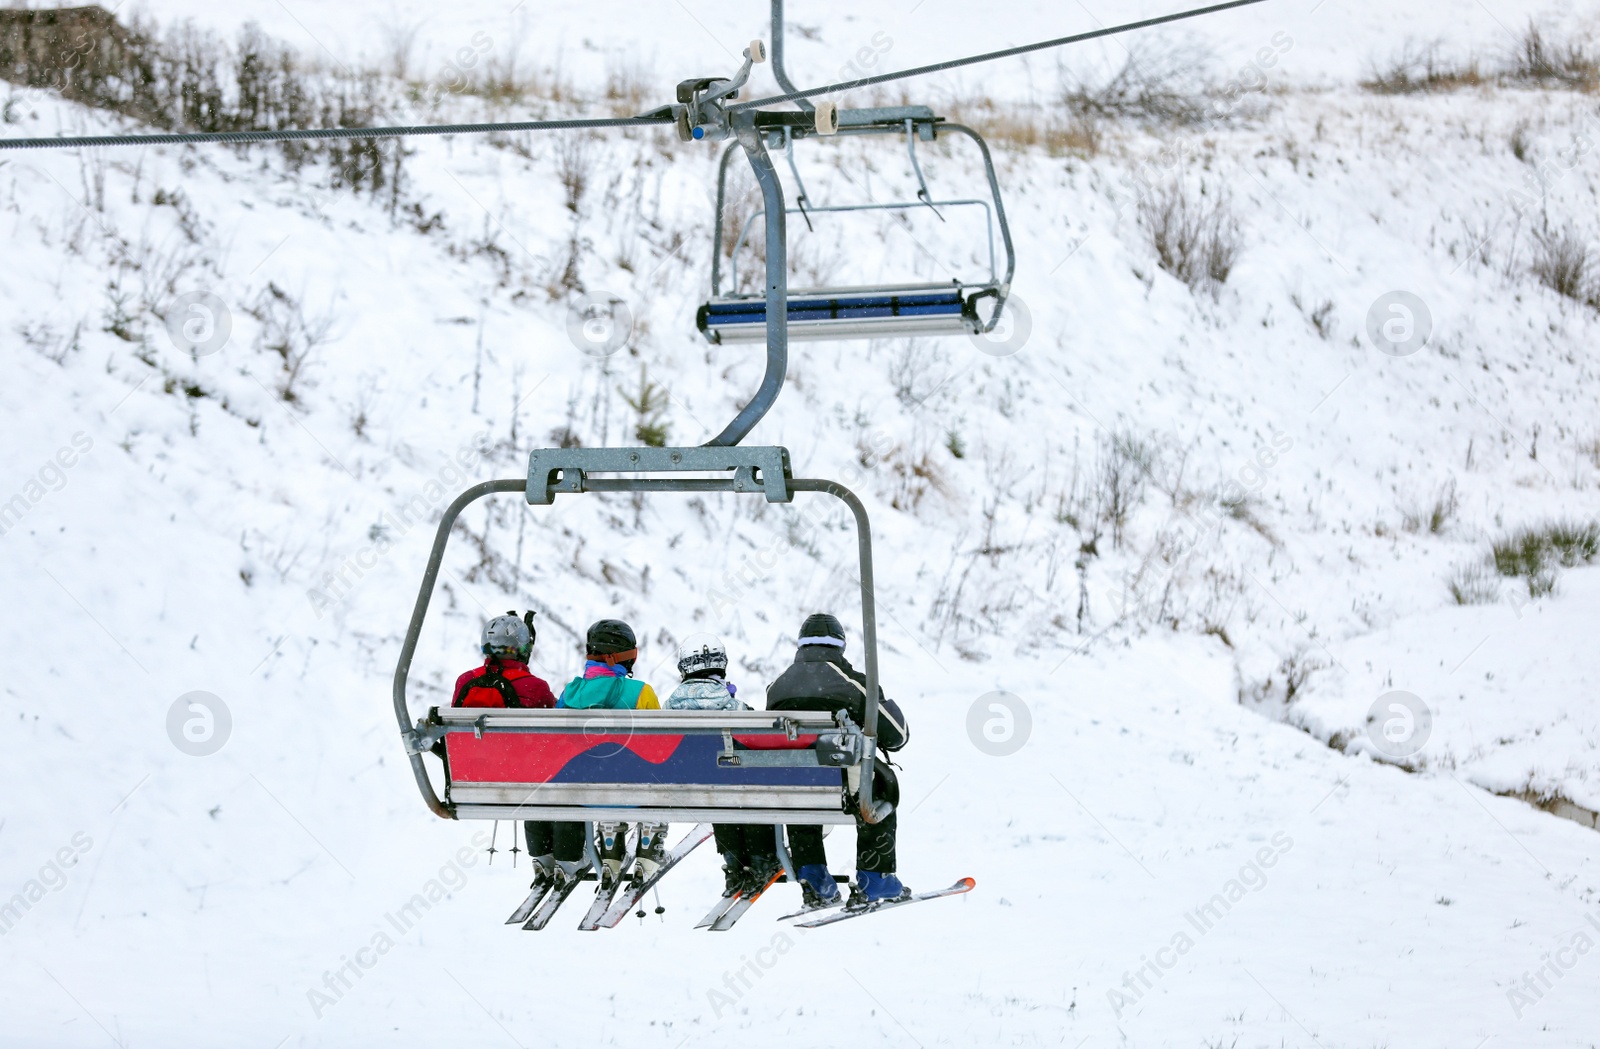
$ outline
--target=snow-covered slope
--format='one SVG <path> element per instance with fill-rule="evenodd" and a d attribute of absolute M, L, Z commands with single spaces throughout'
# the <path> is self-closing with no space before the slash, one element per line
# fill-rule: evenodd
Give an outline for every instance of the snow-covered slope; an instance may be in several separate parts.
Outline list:
<path fill-rule="evenodd" d="M 705 348 L 691 318 L 707 287 L 714 152 L 660 137 L 414 142 L 401 209 L 285 173 L 275 154 L 202 149 L 3 157 L 6 462 L 0 501 L 15 508 L 0 542 L 6 721 L 14 727 L 0 845 L 0 899 L 25 893 L 5 936 L 4 1044 L 332 1044 L 490 1039 L 525 1045 L 951 1044 L 1591 1046 L 1597 963 L 1571 946 L 1600 916 L 1595 833 L 1491 791 L 1597 800 L 1593 568 L 1566 571 L 1554 596 L 1456 608 L 1446 581 L 1515 525 L 1595 515 L 1594 311 L 1556 296 L 1527 273 L 1534 224 L 1586 223 L 1597 181 L 1584 149 L 1530 208 L 1513 132 L 1549 159 L 1593 132 L 1589 96 L 1512 88 L 1389 100 L 1356 91 L 1356 60 L 1432 27 L 1467 45 L 1493 38 L 1475 4 L 1397 13 L 1327 4 L 1328 30 L 1289 28 L 1313 89 L 1285 91 L 1265 115 L 1187 134 L 1113 126 L 1098 156 L 999 150 L 1033 334 L 1019 354 L 991 357 L 964 341 L 798 347 L 783 400 L 751 440 L 788 445 L 801 472 L 846 479 L 870 498 L 878 547 L 886 680 L 917 726 L 905 759 L 901 869 L 919 889 L 973 874 L 972 896 L 807 935 L 756 911 L 727 938 L 689 932 L 719 879 L 707 855 L 664 884 L 665 917 L 598 936 L 502 928 L 524 876 L 473 848 L 477 826 L 434 821 L 418 803 L 388 709 L 389 676 L 438 508 L 472 480 L 513 475 L 561 428 L 589 443 L 631 443 L 641 369 L 672 396 L 664 417 L 675 443 L 704 441 L 759 382 L 760 350 Z M 418 713 L 469 663 L 483 617 L 513 606 L 543 609 L 537 668 L 558 683 L 576 669 L 575 631 L 617 612 L 643 628 L 643 678 L 670 682 L 672 640 L 699 629 L 724 636 L 752 693 L 784 662 L 803 613 L 850 606 L 848 531 L 755 502 L 591 497 L 528 513 L 512 501 L 468 512 L 412 674 Z M 1244 247 L 1220 293 L 1194 292 L 1156 266 L 1137 204 L 1142 180 L 1228 195 Z M 795 237 L 802 271 L 939 275 L 976 253 L 926 218 Z M 850 144 L 800 158 L 817 199 L 906 190 L 904 154 Z M 1369 759 L 1367 709 L 1390 689 L 1421 696 L 1435 719 L 1415 775 Z M 948 10 L 895 32 L 894 65 L 1029 37 L 1043 16 L 1023 5 L 950 41 Z M 631 350 L 597 361 L 568 339 L 565 302 L 579 289 L 621 297 L 637 322 Z M 988 757 L 967 737 L 968 711 L 997 689 L 1029 705 L 1032 735 L 1013 756 Z M 1422 352 L 1391 358 L 1366 333 L 1374 302 L 1397 289 L 1421 297 L 1433 328 Z M 174 745 L 168 713 L 193 690 L 219 697 L 232 723 L 221 749 L 196 757 Z M 194 359 L 168 333 L 180 293 L 217 295 L 232 323 L 225 345 Z M 678 8 L 636 15 L 620 32 L 658 41 L 656 76 L 675 80 L 700 42 Z M 1090 522 L 1095 486 L 1131 442 L 1141 464 L 1122 536 Z M 114 125 L 107 117 L 28 93 L 7 136 Z M 289 16 L 347 59 L 375 13 L 355 6 Z M 969 156 L 939 146 L 924 160 L 951 196 L 982 190 Z M 1456 507 L 1438 529 L 1406 527 L 1453 483 Z M 829 67 L 840 21 L 791 60 Z M 739 43 L 762 28 L 747 12 L 708 23 Z M 390 922 L 417 892 L 434 900 L 419 919 Z M 282 4 L 252 13 L 287 37 Z"/>

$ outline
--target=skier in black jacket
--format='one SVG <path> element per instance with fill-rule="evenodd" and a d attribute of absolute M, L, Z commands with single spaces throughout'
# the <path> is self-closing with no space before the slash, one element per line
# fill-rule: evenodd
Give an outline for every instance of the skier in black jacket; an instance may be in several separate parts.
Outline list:
<path fill-rule="evenodd" d="M 866 679 L 845 659 L 845 633 L 837 617 L 820 613 L 809 616 L 802 626 L 795 661 L 767 689 L 767 710 L 845 711 L 858 725 L 865 725 Z M 877 824 L 867 824 L 857 812 L 857 875 L 850 902 L 852 906 L 910 895 L 896 875 L 895 841 L 896 819 L 894 812 Z M 788 837 L 791 857 L 798 870 L 807 907 L 836 903 L 839 893 L 827 864 L 821 826 L 789 826 Z M 907 723 L 898 705 L 884 696 L 880 687 L 876 741 L 883 751 L 897 751 L 910 738 Z M 873 797 L 897 806 L 900 788 L 892 769 L 883 761 L 874 762 Z"/>

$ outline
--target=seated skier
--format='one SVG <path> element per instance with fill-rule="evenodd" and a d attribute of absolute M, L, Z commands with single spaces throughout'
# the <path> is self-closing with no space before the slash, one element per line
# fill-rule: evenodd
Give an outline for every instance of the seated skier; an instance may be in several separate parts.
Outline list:
<path fill-rule="evenodd" d="M 556 698 L 545 681 L 531 672 L 528 663 L 536 638 L 531 611 L 520 617 L 513 611 L 488 621 L 483 630 L 481 644 L 485 660 L 484 665 L 462 674 L 457 680 L 452 699 L 453 707 L 548 708 L 556 707 Z M 535 882 L 552 879 L 555 871 L 555 842 L 558 835 L 569 837 L 575 835 L 581 851 L 582 823 L 558 824 L 547 821 L 524 821 L 524 830 L 529 855 L 534 864 Z"/>
<path fill-rule="evenodd" d="M 691 635 L 679 648 L 678 666 L 683 681 L 666 700 L 665 708 L 677 710 L 748 710 L 749 706 L 736 698 L 737 687 L 725 678 L 729 657 L 721 642 L 710 635 Z M 760 824 L 718 824 L 714 826 L 715 843 L 724 860 L 725 896 L 760 891 L 780 868 L 773 826 Z"/>
<path fill-rule="evenodd" d="M 659 701 L 651 686 L 632 677 L 638 654 L 637 636 L 627 623 L 614 619 L 602 619 L 589 627 L 586 636 L 586 660 L 584 673 L 564 686 L 556 705 L 566 709 L 659 710 Z M 599 822 L 601 871 L 599 875 L 603 891 L 618 882 L 626 855 L 627 824 L 615 822 Z M 649 877 L 659 866 L 665 851 L 666 824 L 641 823 L 637 857 L 643 877 Z M 583 865 L 581 833 L 575 841 L 564 838 L 556 842 L 555 862 L 567 878 L 575 877 Z"/>
<path fill-rule="evenodd" d="M 768 710 L 800 710 L 845 711 L 858 726 L 865 723 L 866 678 L 845 659 L 845 634 L 842 624 L 831 614 L 811 614 L 802 625 L 794 663 L 767 688 Z M 866 823 L 857 812 L 857 874 L 847 906 L 853 907 L 910 896 L 895 872 L 896 813 L 875 824 Z M 789 826 L 788 831 L 789 851 L 801 878 L 804 901 L 807 908 L 837 903 L 839 892 L 828 867 L 821 826 Z M 884 697 L 880 688 L 876 742 L 881 750 L 892 752 L 904 746 L 909 737 L 906 721 L 897 703 Z M 897 806 L 899 797 L 898 779 L 885 761 L 874 761 L 873 798 Z"/>

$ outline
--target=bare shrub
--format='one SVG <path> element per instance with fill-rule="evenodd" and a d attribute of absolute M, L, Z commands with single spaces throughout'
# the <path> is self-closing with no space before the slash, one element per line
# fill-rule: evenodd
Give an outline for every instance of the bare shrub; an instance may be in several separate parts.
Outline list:
<path fill-rule="evenodd" d="M 1115 433 L 1100 445 L 1098 488 L 1098 501 L 1104 521 L 1110 527 L 1114 548 L 1121 548 L 1130 514 L 1143 501 L 1159 455 L 1154 444 L 1124 429 Z"/>
<path fill-rule="evenodd" d="M 401 20 L 391 12 L 391 18 L 380 27 L 384 48 L 384 55 L 388 74 L 399 82 L 411 79 L 413 57 L 418 36 L 425 23 L 421 20 Z"/>
<path fill-rule="evenodd" d="M 1541 85 L 1560 85 L 1590 91 L 1600 84 L 1600 59 L 1580 41 L 1570 40 L 1565 43 L 1555 43 L 1547 39 L 1544 30 L 1537 22 L 1530 20 L 1512 54 L 1507 75 L 1514 80 Z"/>
<path fill-rule="evenodd" d="M 1306 318 L 1322 340 L 1331 342 L 1337 330 L 1337 321 L 1334 315 L 1336 310 L 1335 303 L 1330 299 L 1322 301 L 1313 306 L 1309 306 L 1296 291 L 1290 295 L 1290 301 Z"/>
<path fill-rule="evenodd" d="M 245 310 L 262 325 L 257 337 L 257 347 L 277 354 L 281 359 L 283 375 L 278 384 L 278 392 L 284 401 L 293 402 L 299 400 L 296 387 L 305 366 L 321 346 L 329 340 L 334 321 L 333 315 L 308 316 L 302 301 L 270 282 L 267 286 Z"/>
<path fill-rule="evenodd" d="M 616 51 L 607 55 L 606 65 L 604 98 L 613 115 L 621 117 L 641 113 L 653 98 L 653 85 L 647 64 L 638 56 L 630 52 Z"/>
<path fill-rule="evenodd" d="M 1206 116 L 1213 89 L 1210 73 L 1211 52 L 1196 44 L 1157 40 L 1132 42 L 1122 65 L 1106 80 L 1096 83 L 1063 71 L 1061 97 L 1064 107 L 1081 121 L 1090 124 L 1101 119 L 1135 119 L 1160 124 L 1196 124 Z"/>
<path fill-rule="evenodd" d="M 563 135 L 558 140 L 556 151 L 557 174 L 564 191 L 566 208 L 570 211 L 576 213 L 585 194 L 591 177 L 593 164 L 589 142 L 586 138 L 575 135 Z"/>
<path fill-rule="evenodd" d="M 293 49 L 272 39 L 251 23 L 242 28 L 233 47 L 220 37 L 184 22 L 161 32 L 155 24 L 137 19 L 126 26 L 99 6 L 42 10 L 0 9 L 0 78 L 28 87 L 55 90 L 68 100 L 111 111 L 167 131 L 229 132 L 246 130 L 358 127 L 382 122 L 378 74 L 316 69 L 304 63 Z M 380 147 L 376 139 L 326 142 L 288 142 L 275 145 L 293 168 L 312 161 L 327 161 L 334 186 L 377 192 L 398 177 L 400 150 Z"/>
<path fill-rule="evenodd" d="M 917 511 L 929 493 L 937 493 L 947 498 L 951 496 L 951 489 L 942 470 L 931 454 L 931 449 L 924 449 L 919 452 L 897 445 L 883 458 L 884 465 L 888 468 L 892 491 L 889 504 L 896 509 L 911 512 Z M 993 543 L 984 543 L 983 552 L 993 552 Z"/>
<path fill-rule="evenodd" d="M 1526 122 L 1521 122 L 1514 128 L 1509 140 L 1509 144 L 1512 154 L 1518 161 L 1527 162 L 1533 148 L 1528 137 L 1529 128 Z"/>
<path fill-rule="evenodd" d="M 1546 230 L 1535 237 L 1531 270 L 1541 283 L 1564 297 L 1600 308 L 1600 288 L 1596 287 L 1595 271 L 1596 263 L 1595 255 L 1585 240 L 1570 226 L 1557 231 Z"/>
<path fill-rule="evenodd" d="M 1375 93 L 1395 95 L 1454 90 L 1482 84 L 1485 78 L 1475 57 L 1459 61 L 1445 58 L 1440 42 L 1421 43 L 1408 39 L 1398 51 L 1385 60 L 1369 60 L 1367 73 L 1360 83 L 1362 87 Z"/>
<path fill-rule="evenodd" d="M 1191 196 L 1182 182 L 1175 181 L 1142 197 L 1139 203 L 1140 216 L 1160 267 L 1196 291 L 1209 290 L 1215 297 L 1227 279 L 1242 249 L 1242 233 L 1240 223 L 1227 199 L 1219 194 L 1208 196 L 1202 184 L 1199 198 Z"/>

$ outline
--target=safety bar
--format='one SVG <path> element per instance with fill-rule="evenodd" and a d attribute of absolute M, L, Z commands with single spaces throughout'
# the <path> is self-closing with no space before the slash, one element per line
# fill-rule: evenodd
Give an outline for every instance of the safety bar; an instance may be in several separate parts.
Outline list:
<path fill-rule="evenodd" d="M 986 238 L 989 260 L 989 278 L 987 282 L 955 281 L 962 288 L 975 286 L 998 287 L 998 276 L 994 232 L 994 217 L 990 202 L 975 198 L 950 200 L 906 201 L 845 205 L 813 206 L 789 209 L 790 214 L 802 213 L 809 214 L 914 210 L 924 208 L 976 206 L 983 209 L 986 223 Z M 758 210 L 747 218 L 730 255 L 730 285 L 735 289 L 739 287 L 738 274 L 739 255 L 746 243 L 750 228 L 758 218 L 764 218 L 764 210 Z M 812 289 L 805 289 L 792 294 L 811 294 Z"/>
<path fill-rule="evenodd" d="M 837 732 L 841 729 L 832 714 L 822 711 L 633 710 L 527 709 L 446 707 L 436 708 L 436 720 L 450 731 L 478 730 L 500 732 L 575 732 L 599 735 L 631 735 L 640 730 L 653 734 L 718 735 L 729 732 L 739 735 L 785 735 L 788 739 Z"/>
<path fill-rule="evenodd" d="M 411 725 L 406 693 L 409 672 L 454 522 L 468 505 L 490 494 L 520 492 L 528 497 L 528 480 L 518 478 L 487 481 L 469 488 L 450 503 L 441 516 L 396 667 L 392 689 L 392 704 L 418 787 L 429 809 L 442 818 L 457 818 L 453 808 L 442 801 L 434 789 L 422 759 L 422 752 L 427 749 L 417 727 Z M 850 489 L 831 480 L 795 478 L 788 480 L 789 491 L 823 492 L 839 499 L 851 509 L 857 528 L 866 684 L 867 688 L 862 729 L 866 742 L 859 793 L 861 816 L 868 823 L 878 823 L 893 811 L 887 803 L 873 800 L 873 763 L 875 759 L 880 688 L 870 523 L 864 505 Z M 685 491 L 692 492 L 736 492 L 734 479 L 702 478 L 592 478 L 579 472 L 581 492 Z M 529 457 L 548 454 L 552 449 L 532 452 Z M 786 717 L 799 712 L 783 712 Z"/>

